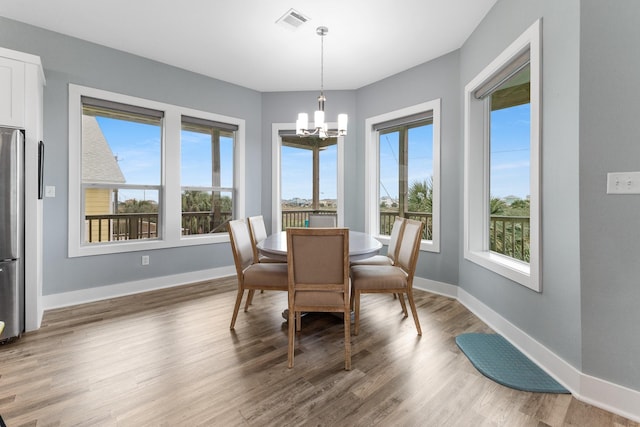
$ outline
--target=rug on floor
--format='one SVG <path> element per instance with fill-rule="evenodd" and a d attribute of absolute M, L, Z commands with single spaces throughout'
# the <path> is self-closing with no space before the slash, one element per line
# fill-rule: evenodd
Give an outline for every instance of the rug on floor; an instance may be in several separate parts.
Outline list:
<path fill-rule="evenodd" d="M 525 391 L 547 393 L 571 393 L 500 335 L 496 334 L 466 333 L 456 336 L 456 343 L 471 362 L 482 374 L 502 385 L 519 390 Z"/>

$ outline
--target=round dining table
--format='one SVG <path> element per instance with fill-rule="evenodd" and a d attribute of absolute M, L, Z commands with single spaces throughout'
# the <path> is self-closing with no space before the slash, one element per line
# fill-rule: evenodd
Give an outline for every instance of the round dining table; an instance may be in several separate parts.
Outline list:
<path fill-rule="evenodd" d="M 369 234 L 361 232 L 349 230 L 349 254 L 350 260 L 358 260 L 367 258 L 377 254 L 382 246 L 380 242 Z M 261 254 L 265 255 L 271 258 L 279 259 L 283 261 L 287 261 L 287 236 L 286 231 L 281 231 L 273 234 L 257 244 L 257 248 Z"/>

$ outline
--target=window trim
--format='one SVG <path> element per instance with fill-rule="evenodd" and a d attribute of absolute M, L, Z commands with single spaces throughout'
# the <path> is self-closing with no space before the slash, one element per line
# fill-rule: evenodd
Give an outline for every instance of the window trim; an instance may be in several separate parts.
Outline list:
<path fill-rule="evenodd" d="M 245 121 L 241 119 L 164 103 L 88 87 L 73 84 L 69 84 L 69 139 L 68 210 L 68 257 L 77 257 L 131 252 L 136 251 L 229 242 L 228 233 L 221 233 L 214 235 L 182 236 L 180 231 L 181 217 L 180 146 L 181 122 L 182 115 L 213 121 L 232 124 L 237 126 L 234 154 L 234 217 L 245 217 Z M 165 112 L 161 146 L 162 154 L 162 186 L 159 209 L 163 212 L 161 239 L 119 242 L 96 245 L 84 245 L 81 240 L 82 208 L 82 155 L 81 150 L 82 96 Z"/>
<path fill-rule="evenodd" d="M 365 213 L 365 230 L 384 244 L 389 244 L 389 236 L 379 235 L 379 217 L 379 161 L 378 138 L 379 131 L 375 129 L 377 124 L 415 115 L 428 111 L 432 111 L 433 121 L 433 210 L 432 214 L 433 228 L 432 240 L 422 240 L 419 250 L 440 253 L 440 174 L 441 118 L 441 98 L 432 100 L 365 119 Z"/>
<path fill-rule="evenodd" d="M 541 197 L 541 162 L 540 158 L 541 140 L 541 20 L 537 20 L 496 58 L 465 86 L 464 95 L 464 258 L 533 290 L 541 293 L 541 217 L 540 213 Z M 489 110 L 487 99 L 477 100 L 474 95 L 477 90 L 517 59 L 528 48 L 530 52 L 530 218 L 530 260 L 529 264 L 489 251 L 488 219 L 489 189 L 489 130 L 487 126 Z"/>

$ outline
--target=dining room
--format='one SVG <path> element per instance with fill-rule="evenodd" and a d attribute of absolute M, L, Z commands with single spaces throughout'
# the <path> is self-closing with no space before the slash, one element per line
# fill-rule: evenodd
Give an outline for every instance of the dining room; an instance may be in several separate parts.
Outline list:
<path fill-rule="evenodd" d="M 337 21 L 344 3 L 299 4 L 313 18 L 294 33 L 274 23 L 292 5 L 276 4 L 277 12 L 247 14 L 251 20 L 269 16 L 265 31 L 229 29 L 231 19 L 210 20 L 234 5 L 199 4 L 190 20 L 175 20 L 190 8 L 182 6 L 155 23 L 135 5 L 111 4 L 101 12 L 82 2 L 6 1 L 0 9 L 0 47 L 41 58 L 46 83 L 42 89 L 44 164 L 27 185 L 44 190 L 28 200 L 41 210 L 25 228 L 30 238 L 40 232 L 34 251 L 39 265 L 25 285 L 26 327 L 21 337 L 0 348 L 0 415 L 9 426 L 35 424 L 82 425 L 305 425 L 466 425 L 475 423 L 510 425 L 633 425 L 640 420 L 640 374 L 637 369 L 638 277 L 637 195 L 609 193 L 608 174 L 637 170 L 635 73 L 640 67 L 632 42 L 638 39 L 637 4 L 624 0 L 615 7 L 593 0 L 464 2 L 441 26 L 431 2 L 410 1 L 412 13 L 396 5 L 378 5 L 388 25 L 430 32 L 393 44 L 394 31 L 353 30 Z M 360 255 L 389 257 L 395 216 L 423 222 L 412 285 L 415 310 L 390 293 L 359 292 L 359 330 L 354 309 L 350 330 L 351 369 L 345 370 L 345 318 L 317 313 L 304 314 L 289 369 L 288 293 L 256 289 L 246 312 L 247 292 L 238 307 L 238 277 L 227 223 L 262 215 L 266 238 L 285 240 L 286 228 L 305 228 L 311 214 L 333 215 L 331 228 L 345 228 L 371 242 Z M 461 334 L 498 332 L 570 390 L 570 395 L 514 391 L 491 381 L 478 372 L 454 341 Z M 490 148 L 486 118 L 495 123 L 509 110 L 512 126 L 527 124 L 526 146 Z M 208 42 L 203 49 L 179 47 L 177 57 L 192 55 L 215 62 L 192 69 L 163 56 L 174 43 L 168 28 L 178 22 L 191 43 Z M 297 129 L 300 112 L 313 117 L 315 108 L 323 111 L 327 131 L 338 133 L 304 149 L 297 130 L 315 131 L 311 121 Z M 295 60 L 286 68 L 281 60 L 241 54 L 238 46 L 243 32 L 262 53 L 273 50 Z M 93 36 L 103 30 L 115 37 L 142 22 L 153 30 L 114 44 Z M 71 33 L 43 16 L 81 16 L 88 33 Z M 449 28 L 466 30 L 457 41 L 435 54 L 430 50 Z M 139 137 L 111 146 L 113 128 L 130 124 Z M 287 258 L 288 252 L 274 243 L 257 256 Z M 288 196 L 289 185 L 298 181 L 306 184 L 309 194 Z M 394 54 L 432 54 L 412 62 L 393 61 Z M 514 193 L 491 183 L 521 184 L 523 174 L 530 178 Z M 123 23 L 122 33 L 104 29 L 104 22 Z M 297 165 L 306 169 L 305 179 L 288 175 Z M 223 36 L 209 36 L 208 27 L 224 27 Z M 501 156 L 514 161 L 501 163 L 491 171 L 491 162 Z M 495 82 L 511 64 L 518 70 Z M 225 67 L 242 60 L 250 64 L 229 70 Z M 375 13 L 368 3 L 357 2 L 366 13 Z M 158 51 L 136 52 L 139 43 Z M 147 167 L 154 179 L 135 173 Z M 330 30 L 323 36 L 315 30 L 324 24 Z M 336 81 L 356 75 L 369 80 Z"/>

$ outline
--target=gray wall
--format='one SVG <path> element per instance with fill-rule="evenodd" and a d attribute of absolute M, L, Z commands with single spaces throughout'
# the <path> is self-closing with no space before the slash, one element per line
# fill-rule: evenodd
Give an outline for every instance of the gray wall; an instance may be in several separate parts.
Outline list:
<path fill-rule="evenodd" d="M 357 215 L 361 211 L 354 202 L 354 195 L 362 191 L 356 185 L 356 151 L 357 131 L 356 126 L 357 118 L 355 104 L 355 91 L 326 91 L 325 117 L 328 122 L 337 121 L 338 114 L 345 113 L 349 115 L 348 132 L 344 139 L 345 169 L 344 173 L 345 185 L 345 226 L 361 231 L 363 227 L 363 215 Z M 303 92 L 270 92 L 262 94 L 262 173 L 265 178 L 270 178 L 272 174 L 272 123 L 289 123 L 294 124 L 298 113 L 305 112 L 311 116 L 317 108 L 318 91 Z M 271 230 L 272 210 L 272 188 L 270 179 L 262 179 L 262 211 L 267 227 Z"/>
<path fill-rule="evenodd" d="M 640 59 L 638 44 L 640 40 L 640 6 L 636 0 L 618 0 L 614 2 L 603 2 L 596 0 L 582 0 L 581 4 L 580 97 L 580 204 L 582 267 L 583 369 L 585 373 L 636 389 L 640 389 L 640 332 L 640 311 L 637 306 L 640 299 L 640 195 L 609 195 L 605 193 L 607 172 L 640 171 L 640 122 L 637 117 L 640 110 Z"/>
<path fill-rule="evenodd" d="M 229 244 L 205 245 L 148 251 L 152 261 L 149 266 L 141 267 L 139 254 L 130 253 L 67 259 L 68 172 L 68 84 L 73 83 L 245 119 L 246 123 L 246 163 L 247 179 L 261 175 L 260 139 L 261 107 L 261 93 L 90 43 L 9 20 L 0 17 L 0 46 L 41 56 L 47 82 L 44 93 L 44 131 L 46 150 L 44 183 L 56 186 L 56 197 L 44 199 L 44 273 L 43 293 L 47 295 L 75 290 L 233 265 Z M 253 185 L 247 185 L 246 213 L 260 212 L 261 190 Z"/>
<path fill-rule="evenodd" d="M 353 195 L 357 201 L 361 217 L 364 218 L 364 191 L 366 178 L 364 173 L 365 135 L 364 123 L 367 118 L 436 99 L 441 98 L 441 224 L 440 231 L 441 241 L 439 253 L 421 252 L 416 272 L 418 277 L 454 284 L 458 284 L 458 260 L 461 214 L 459 195 L 461 191 L 462 165 L 462 134 L 460 124 L 459 52 L 457 51 L 360 89 L 357 93 L 357 104 L 358 120 L 357 127 L 358 137 L 357 154 L 358 166 L 357 187 L 361 190 Z"/>
<path fill-rule="evenodd" d="M 579 87 L 579 0 L 556 1 L 500 0 L 465 43 L 460 53 L 460 96 L 465 85 L 473 78 L 538 18 L 542 18 L 543 52 L 542 101 L 542 240 L 543 254 L 542 293 L 537 293 L 465 260 L 460 249 L 459 286 L 580 370 L 582 362 L 580 287 L 580 261 L 578 133 Z M 458 195 L 460 210 L 463 206 L 461 191 Z M 459 116 L 459 123 L 463 124 L 463 117 Z"/>

